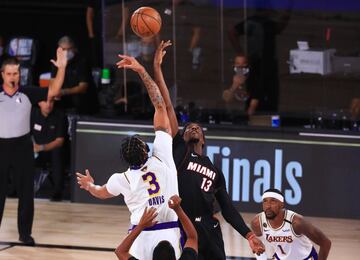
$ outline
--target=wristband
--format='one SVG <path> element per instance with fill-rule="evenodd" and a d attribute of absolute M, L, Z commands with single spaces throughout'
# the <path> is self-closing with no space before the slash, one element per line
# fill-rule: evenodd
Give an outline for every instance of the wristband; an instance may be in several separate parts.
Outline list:
<path fill-rule="evenodd" d="M 39 150 L 40 152 L 45 150 L 45 145 L 40 145 L 40 149 Z"/>

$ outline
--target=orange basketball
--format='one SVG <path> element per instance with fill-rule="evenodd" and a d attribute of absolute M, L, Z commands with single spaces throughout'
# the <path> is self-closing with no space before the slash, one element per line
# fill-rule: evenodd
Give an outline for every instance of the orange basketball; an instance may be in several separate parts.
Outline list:
<path fill-rule="evenodd" d="M 130 22 L 133 32 L 140 37 L 145 38 L 151 37 L 155 35 L 160 31 L 162 23 L 161 17 L 159 13 L 153 8 L 149 7 L 140 7 L 132 14 Z"/>

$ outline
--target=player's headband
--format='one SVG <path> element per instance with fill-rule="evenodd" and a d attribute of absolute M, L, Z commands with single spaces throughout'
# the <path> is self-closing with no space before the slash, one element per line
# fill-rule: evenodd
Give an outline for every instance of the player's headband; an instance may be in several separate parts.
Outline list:
<path fill-rule="evenodd" d="M 274 198 L 280 201 L 280 202 L 284 202 L 284 197 L 280 194 L 275 192 L 271 192 L 269 191 L 270 192 L 265 192 L 262 196 L 262 200 L 264 200 L 266 198 Z"/>

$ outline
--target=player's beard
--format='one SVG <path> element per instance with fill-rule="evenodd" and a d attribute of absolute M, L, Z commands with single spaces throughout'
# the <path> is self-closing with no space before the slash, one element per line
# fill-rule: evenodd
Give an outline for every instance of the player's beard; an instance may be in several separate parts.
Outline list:
<path fill-rule="evenodd" d="M 270 210 L 271 211 L 267 211 L 267 212 L 265 210 L 265 215 L 267 219 L 272 220 L 276 217 L 276 216 L 275 212 L 274 212 Z M 266 214 L 268 213 L 266 212 L 270 213 L 271 214 Z"/>

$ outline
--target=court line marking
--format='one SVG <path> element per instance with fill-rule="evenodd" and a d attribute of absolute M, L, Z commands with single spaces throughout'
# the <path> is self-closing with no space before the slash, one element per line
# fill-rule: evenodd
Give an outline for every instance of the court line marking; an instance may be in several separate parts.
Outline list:
<path fill-rule="evenodd" d="M 35 246 L 32 246 L 26 245 L 20 242 L 0 242 L 0 245 L 8 245 L 9 247 L 22 246 L 30 247 L 49 248 L 63 249 L 74 250 L 78 250 L 93 251 L 97 251 L 114 252 L 115 250 L 115 248 L 108 248 L 98 247 L 78 246 L 65 245 L 49 244 L 44 244 L 36 243 Z"/>
<path fill-rule="evenodd" d="M 18 246 L 32 247 L 47 248 L 65 249 L 70 250 L 76 250 L 93 251 L 114 252 L 116 248 L 107 248 L 97 247 L 77 246 L 64 245 L 48 244 L 40 244 L 36 243 L 35 246 L 31 246 L 18 242 L 0 242 L 0 245 L 8 245 L 7 249 Z M 252 260 L 257 258 L 228 256 L 226 258 L 230 260 Z M 6 249 L 1 249 L 0 251 L 4 250 Z"/>
<path fill-rule="evenodd" d="M 284 139 L 268 138 L 243 137 L 229 136 L 225 136 L 207 135 L 205 139 L 212 140 L 238 141 L 256 142 L 260 142 L 290 144 L 295 144 L 316 145 L 331 146 L 354 147 L 360 147 L 360 143 L 353 143 L 337 142 L 319 141 L 297 140 Z M 83 133 L 101 134 L 116 135 L 131 135 L 136 133 L 143 136 L 155 136 L 155 134 L 149 132 L 127 131 L 114 131 L 106 130 L 84 129 L 76 129 L 76 132 Z"/>
<path fill-rule="evenodd" d="M 7 245 L 9 246 L 6 246 L 2 248 L 0 248 L 0 251 L 4 251 L 15 246 L 11 245 Z M 1 245 L 2 245 L 2 244 L 1 243 Z"/>

